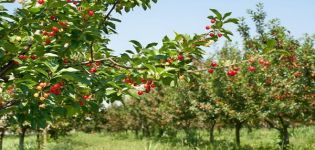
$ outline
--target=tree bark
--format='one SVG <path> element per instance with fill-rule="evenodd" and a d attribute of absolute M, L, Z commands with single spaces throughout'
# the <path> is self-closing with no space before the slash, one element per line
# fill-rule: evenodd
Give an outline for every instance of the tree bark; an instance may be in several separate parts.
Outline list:
<path fill-rule="evenodd" d="M 213 144 L 215 140 L 214 139 L 214 129 L 216 122 L 216 120 L 212 120 L 210 121 L 209 136 L 209 140 L 211 144 Z"/>
<path fill-rule="evenodd" d="M 5 128 L 1 128 L 0 131 L 1 132 L 0 135 L 0 150 L 4 149 L 3 148 L 3 141 L 5 133 Z"/>
<path fill-rule="evenodd" d="M 283 131 L 280 131 L 281 140 L 280 147 L 281 150 L 287 150 L 287 146 L 289 145 L 289 134 L 288 129 L 289 128 L 285 127 L 281 130 Z"/>
<path fill-rule="evenodd" d="M 36 137 L 37 149 L 37 150 L 41 150 L 42 148 L 42 138 L 41 131 L 38 129 L 36 133 L 37 137 L 36 135 L 37 139 Z"/>
<path fill-rule="evenodd" d="M 27 128 L 25 127 L 21 127 L 21 130 L 19 134 L 19 150 L 24 150 L 24 143 L 25 135 Z"/>
<path fill-rule="evenodd" d="M 281 150 L 286 150 L 288 149 L 289 141 L 289 134 L 288 130 L 289 126 L 281 116 L 279 116 L 280 122 L 282 126 L 282 128 L 279 128 L 280 134 L 281 142 L 279 143 L 280 147 Z"/>
<path fill-rule="evenodd" d="M 240 132 L 242 127 L 242 123 L 240 121 L 236 121 L 235 126 L 235 137 L 236 145 L 239 146 L 240 146 Z"/>

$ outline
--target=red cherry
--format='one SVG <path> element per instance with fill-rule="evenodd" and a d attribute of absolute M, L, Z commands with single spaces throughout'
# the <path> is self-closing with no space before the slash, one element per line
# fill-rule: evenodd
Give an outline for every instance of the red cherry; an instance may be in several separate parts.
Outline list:
<path fill-rule="evenodd" d="M 37 59 L 37 56 L 36 55 L 32 55 L 29 57 L 33 60 Z"/>
<path fill-rule="evenodd" d="M 210 27 L 209 25 L 205 27 L 207 29 L 205 30 L 210 30 L 211 29 L 211 25 Z"/>
<path fill-rule="evenodd" d="M 58 27 L 54 26 L 52 28 L 53 33 L 54 32 L 59 32 L 59 31 Z"/>
<path fill-rule="evenodd" d="M 151 88 L 155 88 L 156 87 L 155 84 L 151 84 Z"/>
<path fill-rule="evenodd" d="M 98 70 L 94 67 L 90 69 L 89 72 L 92 73 L 96 73 L 97 71 Z"/>
<path fill-rule="evenodd" d="M 51 43 L 51 41 L 48 37 L 45 41 L 46 46 L 47 45 Z"/>
<path fill-rule="evenodd" d="M 145 84 L 144 87 L 146 89 L 150 89 L 150 85 L 149 84 Z"/>
<path fill-rule="evenodd" d="M 84 102 L 82 101 L 80 101 L 79 104 L 81 107 L 84 106 Z"/>
<path fill-rule="evenodd" d="M 144 78 L 141 78 L 141 81 L 143 84 L 147 82 Z"/>
<path fill-rule="evenodd" d="M 57 89 L 59 89 L 63 86 L 62 85 L 61 83 L 57 83 L 53 85 L 52 88 Z"/>
<path fill-rule="evenodd" d="M 55 32 L 51 31 L 53 32 L 49 32 L 48 34 L 50 37 L 54 37 L 55 36 Z"/>
<path fill-rule="evenodd" d="M 217 63 L 213 61 L 211 64 L 212 67 L 217 67 L 219 65 Z"/>
<path fill-rule="evenodd" d="M 99 66 L 103 63 L 101 61 L 97 61 L 95 62 L 96 66 Z"/>
<path fill-rule="evenodd" d="M 94 16 L 94 11 L 90 10 L 88 12 L 89 17 L 90 16 Z"/>
<path fill-rule="evenodd" d="M 59 23 L 58 21 L 59 25 L 61 25 L 63 27 L 67 27 L 67 22 L 59 21 Z"/>
<path fill-rule="evenodd" d="M 248 69 L 248 71 L 253 72 L 257 69 L 253 66 L 249 66 Z"/>
<path fill-rule="evenodd" d="M 38 0 L 37 2 L 40 4 L 44 4 L 45 1 L 43 0 Z"/>
<path fill-rule="evenodd" d="M 229 70 L 227 73 L 228 76 L 235 76 L 237 73 L 237 71 L 233 70 Z"/>
<path fill-rule="evenodd" d="M 259 64 L 264 65 L 265 64 L 265 60 L 262 58 L 259 59 Z"/>
<path fill-rule="evenodd" d="M 150 93 L 151 89 L 150 85 L 149 88 L 145 89 L 145 91 L 146 93 Z"/>
<path fill-rule="evenodd" d="M 27 58 L 27 56 L 25 55 L 20 55 L 17 57 L 21 60 L 26 60 Z"/>
<path fill-rule="evenodd" d="M 75 5 L 77 5 L 79 3 L 76 1 L 72 3 Z"/>
<path fill-rule="evenodd" d="M 214 71 L 214 69 L 208 69 L 208 73 L 212 74 Z"/>
<path fill-rule="evenodd" d="M 56 16 L 51 16 L 50 19 L 52 20 L 56 20 Z"/>
<path fill-rule="evenodd" d="M 140 96 L 144 94 L 144 92 L 142 91 L 138 91 L 138 95 Z"/>
<path fill-rule="evenodd" d="M 44 30 L 42 32 L 43 35 L 48 35 L 48 32 Z"/>
<path fill-rule="evenodd" d="M 83 99 L 87 100 L 91 98 L 91 95 L 85 95 L 84 94 Z"/>
<path fill-rule="evenodd" d="M 149 83 L 149 85 L 153 83 L 153 81 L 152 80 L 148 80 L 147 83 L 148 85 Z"/>
<path fill-rule="evenodd" d="M 178 60 L 183 61 L 184 60 L 184 56 L 181 54 L 178 55 Z"/>
<path fill-rule="evenodd" d="M 219 34 L 217 35 L 219 38 L 223 36 L 221 33 L 217 33 Z"/>
<path fill-rule="evenodd" d="M 216 35 L 213 33 L 208 34 L 211 36 L 209 37 L 214 37 Z"/>
<path fill-rule="evenodd" d="M 216 19 L 214 17 L 212 20 L 211 18 L 211 23 L 215 23 L 216 21 Z"/>
<path fill-rule="evenodd" d="M 50 89 L 50 93 L 52 93 L 56 95 L 60 95 L 61 93 L 61 89 L 57 88 L 55 88 L 51 87 Z"/>
<path fill-rule="evenodd" d="M 65 64 L 69 63 L 68 59 L 66 58 L 64 58 L 63 61 L 64 65 Z"/>
<path fill-rule="evenodd" d="M 91 63 L 84 64 L 88 67 L 92 66 L 92 63 Z"/>
<path fill-rule="evenodd" d="M 67 0 L 68 3 L 72 2 L 72 0 Z"/>

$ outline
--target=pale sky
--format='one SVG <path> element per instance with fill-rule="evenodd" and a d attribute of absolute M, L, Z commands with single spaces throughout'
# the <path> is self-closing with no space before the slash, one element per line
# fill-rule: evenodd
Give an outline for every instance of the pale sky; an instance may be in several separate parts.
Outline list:
<path fill-rule="evenodd" d="M 315 33 L 315 0 L 263 0 L 259 1 L 255 0 L 159 0 L 157 4 L 152 4 L 152 9 L 145 11 L 139 8 L 137 8 L 133 11 L 122 16 L 118 14 L 113 14 L 118 18 L 122 20 L 122 22 L 117 24 L 117 35 L 112 35 L 111 38 L 110 48 L 114 49 L 117 55 L 127 49 L 132 49 L 132 45 L 128 41 L 133 40 L 137 40 L 144 44 L 152 42 L 160 42 L 162 38 L 166 35 L 173 37 L 174 32 L 191 34 L 196 33 L 205 33 L 204 27 L 210 22 L 206 17 L 211 14 L 209 8 L 214 8 L 223 13 L 226 12 L 233 12 L 232 17 L 244 17 L 248 18 L 249 16 L 246 12 L 247 9 L 255 9 L 255 5 L 260 2 L 264 3 L 267 14 L 267 19 L 274 18 L 278 18 L 281 20 L 281 24 L 288 28 L 295 37 L 302 37 L 304 33 L 313 34 Z M 236 26 L 230 26 L 227 28 L 231 30 L 236 34 L 233 38 L 234 41 L 239 41 L 239 36 L 235 29 Z M 17 7 L 17 4 L 10 4 L 9 7 L 12 10 Z M 248 19 L 252 28 L 253 30 L 253 23 Z M 211 48 L 208 52 L 212 51 Z M 217 45 L 222 45 L 222 43 Z"/>

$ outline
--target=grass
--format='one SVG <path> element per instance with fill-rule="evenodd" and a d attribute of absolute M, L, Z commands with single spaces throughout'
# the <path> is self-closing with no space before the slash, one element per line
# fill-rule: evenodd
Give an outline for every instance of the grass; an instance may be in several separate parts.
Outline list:
<path fill-rule="evenodd" d="M 274 150 L 278 149 L 277 145 L 278 139 L 278 135 L 276 130 L 264 129 L 253 130 L 253 132 L 248 132 L 245 128 L 241 133 L 241 147 L 237 148 L 233 141 L 234 139 L 234 130 L 226 129 L 220 133 L 216 132 L 215 135 L 216 142 L 212 145 L 209 144 L 208 139 L 208 135 L 206 131 L 199 131 L 198 134 L 199 137 L 198 144 L 190 147 L 184 144 L 184 139 L 183 141 L 184 134 L 180 133 L 176 139 L 164 138 L 148 138 L 140 139 L 136 138 L 130 133 L 100 133 L 90 134 L 78 132 L 65 137 L 62 137 L 56 141 L 50 140 L 45 146 L 45 150 L 189 150 L 193 149 L 212 150 L 233 150 L 237 149 L 248 150 Z M 291 135 L 290 134 L 291 149 L 296 150 L 315 150 L 315 126 L 311 127 L 300 127 L 290 131 Z M 4 140 L 4 150 L 13 150 L 18 148 L 18 138 L 15 136 L 7 136 Z M 27 136 L 25 143 L 26 150 L 30 150 L 35 149 L 36 144 L 35 141 L 35 136 Z"/>

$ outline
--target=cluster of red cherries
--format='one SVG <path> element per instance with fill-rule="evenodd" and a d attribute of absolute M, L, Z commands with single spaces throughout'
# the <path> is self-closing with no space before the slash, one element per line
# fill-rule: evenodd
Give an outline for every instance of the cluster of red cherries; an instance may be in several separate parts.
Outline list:
<path fill-rule="evenodd" d="M 215 69 L 218 65 L 216 62 L 212 61 L 210 65 L 211 67 L 212 68 L 208 69 L 208 73 L 211 74 L 213 74 Z M 233 76 L 237 75 L 239 68 L 234 68 L 229 70 L 228 69 L 227 74 L 229 76 Z"/>
<path fill-rule="evenodd" d="M 152 80 L 147 80 L 143 78 L 141 79 L 141 83 L 139 86 L 136 81 L 133 80 L 129 77 L 126 78 L 122 81 L 127 84 L 132 85 L 136 88 L 138 89 L 140 88 L 144 88 L 144 90 L 141 90 L 143 89 L 137 91 L 137 94 L 140 96 L 144 94 L 145 93 L 150 93 L 156 86 Z"/>
<path fill-rule="evenodd" d="M 235 76 L 237 75 L 239 70 L 241 69 L 237 67 L 233 67 L 226 72 L 227 75 L 233 77 L 231 76 Z M 258 61 L 259 64 L 263 66 L 261 67 L 268 68 L 266 67 L 270 66 L 270 62 L 269 61 L 262 58 L 261 57 Z M 207 70 L 209 74 L 213 74 L 215 70 L 215 68 L 219 65 L 216 62 L 212 61 L 211 65 L 210 63 L 211 68 Z M 256 67 L 255 67 L 251 65 L 247 67 L 247 70 L 250 72 L 254 72 L 256 71 Z M 256 60 L 252 57 L 247 61 L 251 64 L 253 64 L 255 61 Z"/>
<path fill-rule="evenodd" d="M 60 83 L 57 83 L 51 86 L 50 89 L 50 93 L 52 93 L 56 95 L 60 95 L 62 91 L 60 90 L 63 88 L 64 84 L 62 82 L 58 82 Z"/>
<path fill-rule="evenodd" d="M 210 34 L 209 32 L 210 37 L 215 37 L 215 36 L 219 37 L 219 38 L 223 36 L 223 34 L 221 33 L 216 33 L 215 30 L 212 30 L 211 31 L 212 27 L 211 29 L 211 25 L 207 25 L 205 28 L 206 30 L 211 30 L 210 32 Z M 213 18 L 209 21 L 213 24 L 214 24 L 218 21 L 214 18 Z"/>
<path fill-rule="evenodd" d="M 89 72 L 92 74 L 96 73 L 98 68 L 102 65 L 102 62 L 100 61 L 95 61 L 94 63 L 90 62 L 91 63 L 84 64 L 88 67 L 90 67 Z"/>

